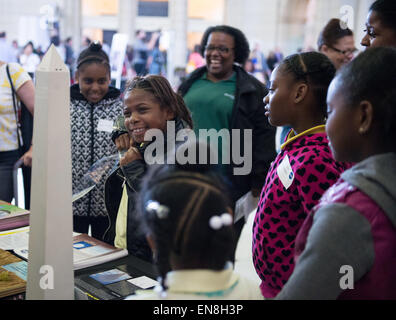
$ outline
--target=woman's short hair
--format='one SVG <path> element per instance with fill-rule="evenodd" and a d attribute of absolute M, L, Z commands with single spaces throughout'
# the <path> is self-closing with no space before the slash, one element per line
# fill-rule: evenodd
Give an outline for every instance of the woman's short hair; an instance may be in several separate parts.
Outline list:
<path fill-rule="evenodd" d="M 234 50 L 235 54 L 235 62 L 241 65 L 243 65 L 249 56 L 250 50 L 249 43 L 246 37 L 242 31 L 236 28 L 226 25 L 219 25 L 217 26 L 213 26 L 206 29 L 201 41 L 201 55 L 204 56 L 205 50 L 210 34 L 214 32 L 219 32 L 227 34 L 234 38 L 235 46 Z"/>

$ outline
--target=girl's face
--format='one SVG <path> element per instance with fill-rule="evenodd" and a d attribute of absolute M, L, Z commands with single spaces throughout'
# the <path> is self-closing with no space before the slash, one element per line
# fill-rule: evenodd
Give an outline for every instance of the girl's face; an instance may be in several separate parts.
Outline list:
<path fill-rule="evenodd" d="M 235 58 L 234 50 L 235 45 L 234 38 L 230 35 L 225 33 L 219 32 L 214 32 L 209 35 L 205 50 L 205 56 L 209 77 L 212 77 L 217 80 L 223 80 L 228 78 L 232 74 L 233 70 L 233 65 Z"/>
<path fill-rule="evenodd" d="M 366 31 L 365 29 L 366 34 L 361 41 L 361 45 L 367 47 L 365 48 L 372 47 L 377 47 L 381 46 L 386 47 L 396 47 L 396 31 L 386 26 L 381 22 L 380 17 L 376 11 L 370 11 L 367 18 L 366 27 Z"/>
<path fill-rule="evenodd" d="M 76 79 L 79 84 L 81 94 L 90 102 L 95 103 L 101 101 L 108 91 L 110 83 L 110 79 L 109 70 L 107 66 L 102 64 L 96 63 L 92 63 L 85 65 L 76 72 Z"/>
<path fill-rule="evenodd" d="M 144 142 L 144 136 L 147 130 L 152 129 L 159 129 L 166 133 L 167 121 L 174 119 L 174 112 L 169 108 L 162 108 L 155 97 L 150 93 L 141 89 L 134 89 L 126 93 L 124 101 L 124 108 L 125 124 L 130 136 L 134 142 L 139 143 Z"/>
<path fill-rule="evenodd" d="M 278 126 L 289 125 L 291 124 L 290 113 L 291 109 L 290 107 L 293 103 L 292 92 L 291 88 L 294 82 L 292 76 L 288 74 L 283 73 L 281 68 L 276 67 L 272 73 L 270 79 L 270 83 L 269 92 L 265 98 L 264 96 L 265 110 L 265 114 L 268 118 L 268 120 L 272 126 Z"/>
<path fill-rule="evenodd" d="M 360 161 L 359 156 L 359 148 L 361 145 L 361 141 L 359 138 L 359 118 L 358 109 L 347 104 L 344 98 L 345 94 L 342 89 L 338 79 L 336 78 L 330 84 L 327 97 L 327 110 L 328 118 L 326 124 L 326 130 L 329 140 L 329 146 L 331 149 L 334 157 L 337 161 L 352 162 L 356 162 Z"/>

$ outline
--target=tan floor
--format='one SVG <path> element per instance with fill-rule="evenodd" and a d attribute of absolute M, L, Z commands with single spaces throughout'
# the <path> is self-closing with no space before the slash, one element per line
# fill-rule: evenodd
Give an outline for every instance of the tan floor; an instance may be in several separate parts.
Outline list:
<path fill-rule="evenodd" d="M 256 211 L 256 209 L 250 213 L 246 223 L 242 230 L 240 238 L 237 246 L 235 260 L 235 270 L 242 275 L 257 282 L 259 286 L 261 282 L 254 268 L 252 257 L 252 230 L 253 222 Z"/>

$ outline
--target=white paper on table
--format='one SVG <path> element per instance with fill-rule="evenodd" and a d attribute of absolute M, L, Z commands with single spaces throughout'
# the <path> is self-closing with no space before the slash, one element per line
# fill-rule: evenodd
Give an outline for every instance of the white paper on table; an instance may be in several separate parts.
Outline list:
<path fill-rule="evenodd" d="M 235 206 L 234 219 L 234 223 L 238 222 L 244 216 L 246 221 L 247 220 L 249 215 L 252 211 L 256 210 L 258 205 L 259 197 L 253 197 L 253 196 L 250 190 L 249 192 L 244 195 L 239 199 L 237 201 Z"/>
<path fill-rule="evenodd" d="M 139 277 L 127 280 L 129 282 L 134 285 L 139 287 L 143 289 L 147 289 L 155 286 L 160 284 L 156 281 L 146 276 L 142 276 L 140 277 Z"/>
<path fill-rule="evenodd" d="M 16 248 L 27 248 L 29 243 L 29 227 L 25 227 L 21 228 L 9 230 L 8 230 L 0 232 L 0 248 L 4 250 L 12 250 Z"/>

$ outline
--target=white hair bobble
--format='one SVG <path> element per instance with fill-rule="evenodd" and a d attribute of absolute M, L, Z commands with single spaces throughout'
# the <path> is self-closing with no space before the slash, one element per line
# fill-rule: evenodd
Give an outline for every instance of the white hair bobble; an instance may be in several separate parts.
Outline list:
<path fill-rule="evenodd" d="M 212 216 L 209 221 L 209 224 L 212 229 L 217 230 L 218 230 L 224 226 L 228 226 L 232 225 L 232 216 L 228 213 L 224 213 L 219 216 Z"/>
<path fill-rule="evenodd" d="M 157 201 L 149 200 L 146 205 L 146 211 L 151 213 L 155 213 L 159 219 L 163 219 L 168 217 L 169 212 L 169 208 L 167 206 L 163 205 L 162 205 L 158 202 Z"/>

